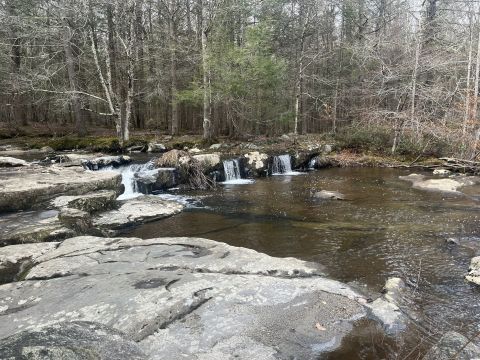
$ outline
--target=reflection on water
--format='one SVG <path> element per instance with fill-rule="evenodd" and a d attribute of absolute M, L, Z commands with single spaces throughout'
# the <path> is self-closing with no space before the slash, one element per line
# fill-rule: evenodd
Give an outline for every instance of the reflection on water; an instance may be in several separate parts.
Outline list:
<path fill-rule="evenodd" d="M 397 178 L 409 172 L 399 170 L 362 168 L 358 169 L 328 169 L 302 176 L 275 177 L 259 180 L 249 185 L 225 187 L 201 200 L 205 207 L 192 209 L 169 219 L 145 225 L 135 231 L 130 235 L 146 238 L 166 236 L 197 236 L 225 242 L 231 245 L 246 247 L 278 257 L 294 257 L 321 263 L 331 277 L 343 281 L 366 285 L 371 290 L 379 291 L 389 276 L 400 276 L 414 292 L 411 307 L 419 313 L 423 334 L 434 327 L 439 331 L 454 328 L 466 334 L 471 333 L 480 322 L 480 290 L 462 280 L 471 259 L 480 249 L 480 232 L 478 226 L 480 204 L 474 200 L 476 194 L 480 194 L 480 188 L 468 188 L 469 196 L 456 196 L 418 191 Z M 348 201 L 319 201 L 312 198 L 312 193 L 321 189 L 341 192 L 347 196 Z M 452 246 L 445 243 L 448 238 L 458 238 L 466 246 Z"/>

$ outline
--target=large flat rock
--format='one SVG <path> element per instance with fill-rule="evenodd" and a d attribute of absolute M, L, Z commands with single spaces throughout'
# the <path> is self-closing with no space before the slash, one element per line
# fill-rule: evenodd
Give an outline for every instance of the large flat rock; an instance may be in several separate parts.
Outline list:
<path fill-rule="evenodd" d="M 338 347 L 343 337 L 349 334 L 355 321 L 366 316 L 365 299 L 346 285 L 323 277 L 317 265 L 290 258 L 281 259 L 203 239 L 189 238 L 162 238 L 149 240 L 121 238 L 110 239 L 91 237 L 77 237 L 65 241 L 57 248 L 37 258 L 37 264 L 27 274 L 27 281 L 0 286 L 0 338 L 5 338 L 22 331 L 35 332 L 43 327 L 64 322 L 96 322 L 125 334 L 126 339 L 135 341 L 150 359 L 267 359 L 290 358 L 306 359 L 315 358 Z"/>
<path fill-rule="evenodd" d="M 45 167 L 41 166 L 31 166 L 11 169 L 0 169 L 0 212 L 23 210 L 33 208 L 60 195 L 82 195 L 93 191 L 106 189 L 118 191 L 121 183 L 121 175 L 114 172 L 98 172 L 86 171 L 80 168 L 67 168 L 56 166 Z"/>

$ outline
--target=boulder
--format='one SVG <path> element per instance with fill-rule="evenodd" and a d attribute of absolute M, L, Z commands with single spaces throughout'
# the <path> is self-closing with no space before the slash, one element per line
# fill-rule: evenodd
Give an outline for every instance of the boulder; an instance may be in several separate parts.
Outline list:
<path fill-rule="evenodd" d="M 3 216 L 0 219 L 0 246 L 4 246 L 17 244 L 34 243 L 60 241 L 76 235 L 74 231 L 66 227 L 60 222 L 56 211 L 48 211 L 44 212 L 25 212 Z"/>
<path fill-rule="evenodd" d="M 148 144 L 148 148 L 147 151 L 150 153 L 161 153 L 166 151 L 166 148 L 164 144 L 152 142 Z"/>
<path fill-rule="evenodd" d="M 193 159 L 199 162 L 203 168 L 204 172 L 207 172 L 214 171 L 216 167 L 220 165 L 221 163 L 220 153 L 212 153 L 210 154 L 195 155 L 194 154 Z"/>
<path fill-rule="evenodd" d="M 105 156 L 87 160 L 82 160 L 82 164 L 86 169 L 93 170 L 98 170 L 107 167 L 117 167 L 129 164 L 132 160 L 129 156 L 125 156 Z"/>
<path fill-rule="evenodd" d="M 175 187 L 179 185 L 179 179 L 180 179 L 178 170 L 174 168 L 159 168 L 154 170 L 149 171 L 135 174 L 135 179 L 138 189 L 141 193 L 150 194 L 155 191 L 163 191 Z"/>
<path fill-rule="evenodd" d="M 23 210 L 34 208 L 38 208 L 39 205 L 52 200 L 53 198 L 64 195 L 81 195 L 100 190 L 107 190 L 119 191 L 121 184 L 121 175 L 117 173 L 108 171 L 100 172 L 85 171 L 84 169 L 73 167 L 68 168 L 56 166 L 45 167 L 36 165 L 31 166 L 11 169 L 4 169 L 0 170 L 0 212 Z"/>
<path fill-rule="evenodd" d="M 19 159 L 11 157 L 6 157 L 0 156 L 0 168 L 5 167 L 18 167 L 27 166 L 30 164 L 24 160 Z"/>
<path fill-rule="evenodd" d="M 52 206 L 58 209 L 65 208 L 71 208 L 81 210 L 90 213 L 94 213 L 109 210 L 115 207 L 116 203 L 116 199 L 120 193 L 118 191 L 110 190 L 105 190 L 78 196 L 61 196 L 54 199 L 51 203 Z"/>
<path fill-rule="evenodd" d="M 389 278 L 387 281 L 385 286 L 382 291 L 383 295 L 371 303 L 366 305 L 370 308 L 372 317 L 382 323 L 386 332 L 393 335 L 405 329 L 407 325 L 407 318 L 403 313 L 400 307 L 402 305 L 405 288 L 405 284 L 402 279 L 396 278 Z"/>
<path fill-rule="evenodd" d="M 461 334 L 453 331 L 450 331 L 443 335 L 439 342 L 436 344 L 428 351 L 423 360 L 449 360 L 453 359 L 460 360 L 471 360 L 480 358 L 480 347 Z"/>
<path fill-rule="evenodd" d="M 247 173 L 247 175 L 253 177 L 266 176 L 268 171 L 268 163 L 269 155 L 256 151 L 245 154 L 244 156 L 247 160 L 245 166 Z"/>
<path fill-rule="evenodd" d="M 315 199 L 324 200 L 344 200 L 346 199 L 345 195 L 341 194 L 341 193 L 336 191 L 332 191 L 322 190 L 323 191 L 315 192 L 313 196 Z"/>
<path fill-rule="evenodd" d="M 5 360 L 10 359 L 61 360 L 146 360 L 147 358 L 134 341 L 127 339 L 124 334 L 109 327 L 98 323 L 77 321 L 60 323 L 36 329 L 23 331 L 0 341 L 0 358 Z"/>
<path fill-rule="evenodd" d="M 470 265 L 468 274 L 466 276 L 466 280 L 474 284 L 479 285 L 480 285 L 480 256 L 472 259 Z"/>
<path fill-rule="evenodd" d="M 442 176 L 447 176 L 451 174 L 451 171 L 446 169 L 436 169 L 433 171 L 433 175 Z"/>
<path fill-rule="evenodd" d="M 365 317 L 367 312 L 363 304 L 366 300 L 345 284 L 323 277 L 317 265 L 290 258 L 282 259 L 208 240 L 192 238 L 164 238 L 145 240 L 133 238 L 109 239 L 90 237 L 68 239 L 56 249 L 45 254 L 27 274 L 28 281 L 0 286 L 0 338 L 7 338 L 22 331 L 35 332 L 56 324 L 94 321 L 124 333 L 127 338 L 135 341 L 149 359 L 240 359 L 320 358 L 341 345 L 342 339 L 350 333 L 356 321 Z"/>
<path fill-rule="evenodd" d="M 47 252 L 55 249 L 60 244 L 57 242 L 51 242 L 49 243 L 23 244 L 0 247 L 0 284 L 11 282 L 16 280 L 19 274 L 20 274 L 25 270 L 27 266 L 34 263 L 37 258 Z"/>
<path fill-rule="evenodd" d="M 174 215 L 182 211 L 184 206 L 176 202 L 164 200 L 154 196 L 143 196 L 122 202 L 122 205 L 117 209 L 100 214 L 93 219 L 93 226 L 103 234 L 109 236 L 113 236 L 140 224 L 148 222 L 154 221 Z"/>

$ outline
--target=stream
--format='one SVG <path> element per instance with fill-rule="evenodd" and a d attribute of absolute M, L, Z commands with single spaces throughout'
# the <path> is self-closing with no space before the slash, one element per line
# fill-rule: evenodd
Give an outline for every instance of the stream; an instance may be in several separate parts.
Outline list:
<path fill-rule="evenodd" d="M 275 176 L 257 180 L 253 183 L 241 185 L 224 185 L 214 192 L 202 192 L 170 193 L 169 198 L 191 199 L 187 208 L 183 213 L 158 222 L 146 224 L 132 231 L 128 236 L 145 238 L 164 237 L 201 237 L 224 242 L 231 245 L 250 248 L 277 257 L 293 257 L 322 264 L 328 277 L 348 283 L 367 293 L 380 291 L 388 277 L 399 277 L 405 280 L 409 291 L 406 299 L 409 315 L 414 321 L 405 334 L 390 341 L 376 339 L 386 348 L 384 353 L 395 352 L 398 358 L 415 358 L 438 339 L 439 335 L 449 330 L 455 330 L 469 336 L 480 330 L 480 289 L 463 281 L 471 259 L 480 250 L 479 205 L 474 196 L 480 193 L 480 187 L 470 187 L 467 196 L 425 192 L 413 189 L 409 183 L 399 180 L 399 176 L 408 175 L 411 171 L 404 170 L 361 168 L 335 168 L 287 176 Z M 331 356 L 339 359 L 376 358 L 380 355 L 371 349 L 373 334 L 370 330 L 347 340 L 339 354 Z M 324 189 L 342 192 L 348 201 L 321 201 L 313 199 L 312 192 Z M 460 245 L 447 244 L 447 239 L 455 239 Z"/>

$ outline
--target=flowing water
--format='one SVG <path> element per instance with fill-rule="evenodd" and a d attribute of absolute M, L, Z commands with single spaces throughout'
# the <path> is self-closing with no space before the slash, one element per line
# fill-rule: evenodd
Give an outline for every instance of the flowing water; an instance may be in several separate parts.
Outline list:
<path fill-rule="evenodd" d="M 227 160 L 223 161 L 224 172 L 225 174 L 225 180 L 222 184 L 229 185 L 234 185 L 249 184 L 254 182 L 254 180 L 248 179 L 242 179 L 242 172 L 240 162 L 237 158 L 232 160 Z"/>
<path fill-rule="evenodd" d="M 174 217 L 145 225 L 133 231 L 130 235 L 145 238 L 168 236 L 195 236 L 225 242 L 231 245 L 251 248 L 276 257 L 294 257 L 322 264 L 329 277 L 361 287 L 366 291 L 379 292 L 388 277 L 397 276 L 405 280 L 409 289 L 408 307 L 416 321 L 396 346 L 390 345 L 391 351 L 400 353 L 399 358 L 416 358 L 418 351 L 406 356 L 420 341 L 425 344 L 417 349 L 425 349 L 438 338 L 438 334 L 453 329 L 469 336 L 480 329 L 480 289 L 465 282 L 463 278 L 468 269 L 470 260 L 480 251 L 479 203 L 473 199 L 480 193 L 480 187 L 468 188 L 468 196 L 455 196 L 414 190 L 409 183 L 399 180 L 399 176 L 410 174 L 403 170 L 359 168 L 355 169 L 330 169 L 312 172 L 304 176 L 278 176 L 258 180 L 251 185 L 223 187 L 215 192 L 188 193 L 189 196 L 201 195 L 195 206 Z M 362 329 L 362 334 L 347 340 L 341 351 L 331 356 L 336 359 L 381 358 L 378 353 L 365 350 L 374 336 Z M 312 193 L 321 189 L 343 192 L 348 201 L 317 201 L 312 198 Z M 460 246 L 446 244 L 449 238 L 459 239 Z M 382 344 L 388 343 L 380 338 Z"/>
<path fill-rule="evenodd" d="M 293 171 L 292 169 L 291 160 L 291 156 L 287 154 L 285 155 L 275 156 L 273 157 L 272 168 L 272 175 L 276 176 L 281 175 L 300 175 L 304 173 Z"/>

